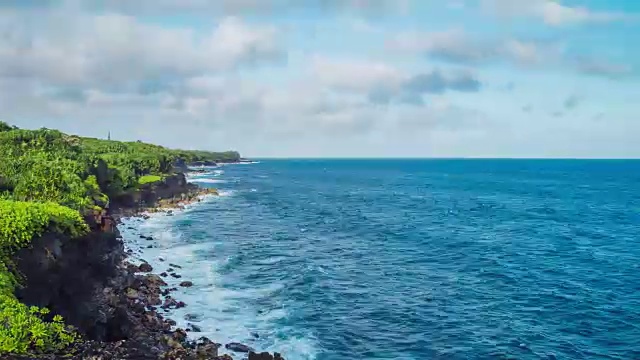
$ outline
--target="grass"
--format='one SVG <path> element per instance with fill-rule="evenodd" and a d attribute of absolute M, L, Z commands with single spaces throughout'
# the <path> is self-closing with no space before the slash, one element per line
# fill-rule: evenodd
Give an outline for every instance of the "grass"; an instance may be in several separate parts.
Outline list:
<path fill-rule="evenodd" d="M 140 177 L 138 181 L 139 184 L 142 185 L 153 183 L 157 182 L 162 181 L 162 177 L 157 175 L 145 175 L 141 177 Z"/>

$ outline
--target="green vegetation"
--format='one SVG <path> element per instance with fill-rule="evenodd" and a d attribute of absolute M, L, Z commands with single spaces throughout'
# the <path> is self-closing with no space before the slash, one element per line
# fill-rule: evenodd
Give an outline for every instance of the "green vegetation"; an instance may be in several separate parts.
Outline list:
<path fill-rule="evenodd" d="M 31 240 L 47 232 L 64 234 L 72 238 L 85 234 L 89 230 L 84 218 L 94 210 L 107 206 L 110 198 L 128 192 L 137 190 L 140 185 L 155 183 L 172 174 L 174 163 L 179 161 L 187 163 L 199 161 L 237 161 L 240 157 L 237 152 L 218 153 L 198 151 L 172 150 L 160 146 L 137 142 L 122 142 L 72 136 L 52 129 L 22 130 L 0 121 L 0 353 L 12 353 L 25 354 L 62 350 L 78 338 L 72 329 L 66 327 L 61 316 L 50 316 L 47 309 L 25 306 L 14 297 L 14 290 L 19 284 L 20 275 L 15 273 L 11 259 L 15 251 L 30 244 Z"/>
<path fill-rule="evenodd" d="M 138 181 L 139 184 L 141 185 L 158 182 L 162 180 L 162 177 L 157 175 L 145 175 L 141 177 L 140 177 Z"/>

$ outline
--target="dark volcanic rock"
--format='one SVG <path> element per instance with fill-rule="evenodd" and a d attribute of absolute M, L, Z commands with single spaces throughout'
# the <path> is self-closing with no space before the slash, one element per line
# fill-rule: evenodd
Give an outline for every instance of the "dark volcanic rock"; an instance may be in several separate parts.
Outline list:
<path fill-rule="evenodd" d="M 197 342 L 187 341 L 185 330 L 169 330 L 177 323 L 158 314 L 158 305 L 161 309 L 186 307 L 185 303 L 169 297 L 163 301 L 160 297 L 178 289 L 164 288 L 167 284 L 160 275 L 138 272 L 150 272 L 154 269 L 146 262 L 139 267 L 125 261 L 126 253 L 117 229 L 111 225 L 121 224 L 119 217 L 135 216 L 158 203 L 160 197 L 165 201 L 162 206 L 179 206 L 196 199 L 197 186 L 186 182 L 184 174 L 178 174 L 167 178 L 159 185 L 150 185 L 127 193 L 110 196 L 109 212 L 97 216 L 91 215 L 87 220 L 91 230 L 86 236 L 74 239 L 62 235 L 48 233 L 32 241 L 31 247 L 20 250 L 13 258 L 17 271 L 24 276 L 23 286 L 16 288 L 16 297 L 26 304 L 47 307 L 53 313 L 62 315 L 67 323 L 77 328 L 82 339 L 64 354 L 44 354 L 37 359 L 58 359 L 62 358 L 102 360 L 119 359 L 148 360 L 202 360 L 206 359 L 233 360 L 229 355 L 218 356 L 219 345 L 203 337 Z M 234 343 L 227 345 L 230 350 L 244 352 L 252 351 L 250 347 L 242 344 Z M 104 167 L 105 174 L 98 179 L 101 184 L 108 182 L 108 168 Z M 197 323 L 202 317 L 191 316 L 186 320 Z M 199 326 L 190 323 L 190 331 L 200 331 Z M 181 269 L 179 265 L 169 264 L 172 268 Z M 141 240 L 154 238 L 140 235 Z M 181 278 L 179 274 L 170 274 L 176 278 Z"/>
<path fill-rule="evenodd" d="M 193 286 L 193 283 L 190 281 L 184 281 L 179 284 L 182 287 L 189 287 Z"/>
<path fill-rule="evenodd" d="M 258 353 L 260 354 L 253 352 L 249 352 L 248 359 L 249 360 L 284 360 L 279 353 L 274 353 L 272 356 L 270 353 L 266 352 Z"/>
<path fill-rule="evenodd" d="M 182 276 L 178 274 L 174 273 L 172 273 L 169 275 L 175 278 L 182 278 Z"/>
<path fill-rule="evenodd" d="M 201 322 L 202 320 L 202 316 L 201 314 L 197 314 L 189 313 L 184 316 L 185 320 L 187 320 L 193 322 Z"/>
<path fill-rule="evenodd" d="M 175 264 L 169 263 L 169 266 L 180 269 L 183 267 L 180 266 Z"/>
<path fill-rule="evenodd" d="M 208 339 L 203 336 L 196 345 L 196 354 L 199 359 L 206 359 L 217 358 L 218 354 L 218 350 L 221 344 L 215 343 Z"/>
<path fill-rule="evenodd" d="M 152 266 L 149 264 L 145 262 L 139 266 L 139 271 L 142 272 L 152 272 L 153 270 Z"/>
<path fill-rule="evenodd" d="M 255 351 L 250 347 L 246 345 L 240 343 L 232 342 L 233 343 L 226 344 L 225 347 L 226 348 L 232 351 L 246 353 Z"/>
<path fill-rule="evenodd" d="M 162 278 L 155 274 L 147 274 L 145 278 L 146 282 L 151 286 L 155 287 L 166 286 L 167 284 Z"/>

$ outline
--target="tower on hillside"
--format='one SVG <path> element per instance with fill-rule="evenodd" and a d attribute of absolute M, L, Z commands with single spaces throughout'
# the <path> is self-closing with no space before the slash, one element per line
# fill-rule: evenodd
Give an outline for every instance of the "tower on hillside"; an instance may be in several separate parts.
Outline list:
<path fill-rule="evenodd" d="M 108 133 L 108 140 L 111 140 L 110 134 L 110 130 Z"/>

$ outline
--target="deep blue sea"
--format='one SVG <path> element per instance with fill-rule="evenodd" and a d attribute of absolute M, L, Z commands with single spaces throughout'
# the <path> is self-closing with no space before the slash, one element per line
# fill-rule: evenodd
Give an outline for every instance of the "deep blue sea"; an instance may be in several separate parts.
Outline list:
<path fill-rule="evenodd" d="M 265 160 L 251 165 L 227 165 L 190 179 L 202 185 L 220 188 L 223 194 L 171 216 L 156 216 L 147 221 L 131 220 L 137 227 L 124 235 L 130 245 L 161 272 L 169 262 L 181 265 L 179 273 L 196 284 L 174 295 L 189 305 L 170 314 L 180 325 L 197 324 L 203 331 L 192 336 L 206 335 L 219 342 L 240 341 L 261 350 L 280 351 L 287 360 L 396 359 L 640 359 L 640 161 L 570 160 Z M 154 249 L 146 249 L 138 233 L 155 236 Z"/>

